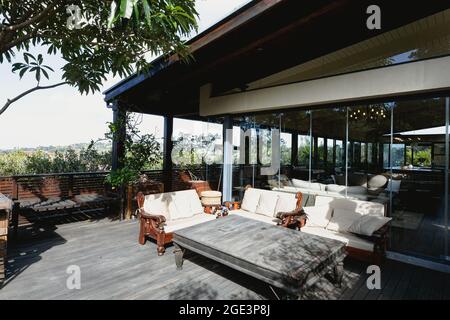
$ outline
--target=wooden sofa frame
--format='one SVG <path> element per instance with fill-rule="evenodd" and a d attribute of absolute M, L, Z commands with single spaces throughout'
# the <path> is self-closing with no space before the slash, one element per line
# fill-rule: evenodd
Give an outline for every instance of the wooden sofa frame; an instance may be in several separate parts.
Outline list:
<path fill-rule="evenodd" d="M 167 219 L 162 215 L 156 215 L 145 212 L 144 207 L 145 196 L 142 192 L 138 192 L 136 198 L 138 205 L 138 214 L 140 222 L 139 244 L 144 245 L 146 241 L 147 237 L 149 237 L 155 240 L 157 244 L 157 252 L 160 257 L 165 253 L 165 245 L 172 242 L 173 238 L 173 233 L 166 233 L 164 229 L 164 225 Z"/>

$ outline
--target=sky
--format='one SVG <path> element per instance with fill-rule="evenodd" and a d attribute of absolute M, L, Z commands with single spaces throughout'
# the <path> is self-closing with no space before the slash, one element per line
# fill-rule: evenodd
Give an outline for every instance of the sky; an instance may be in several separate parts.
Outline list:
<path fill-rule="evenodd" d="M 107 130 L 107 122 L 112 121 L 112 111 L 106 108 L 102 92 L 122 79 L 111 77 L 104 84 L 100 92 L 81 96 L 77 89 L 67 86 L 34 92 L 12 104 L 8 110 L 0 116 L 0 150 L 29 147 L 47 146 L 52 145 L 57 146 L 85 142 L 89 142 L 93 139 L 102 138 Z M 250 0 L 197 0 L 196 5 L 199 16 L 199 33 L 248 2 Z M 27 75 L 20 81 L 18 74 L 11 73 L 11 64 L 3 62 L 0 66 L 0 107 L 4 104 L 8 98 L 12 98 L 24 91 L 37 85 L 32 75 Z M 59 82 L 61 78 L 61 73 L 59 69 L 63 66 L 63 60 L 57 56 L 47 56 L 45 48 L 36 48 L 32 50 L 33 54 L 43 53 L 44 57 L 44 63 L 51 66 L 55 69 L 55 73 L 50 74 L 50 80 L 42 81 L 40 85 L 47 85 Z M 158 137 L 162 136 L 163 119 L 160 117 L 144 115 L 141 127 L 142 132 L 156 134 Z M 195 128 L 193 133 L 200 134 L 212 129 L 203 123 L 191 123 L 181 120 L 174 123 L 174 134 L 184 131 L 188 132 Z M 18 61 L 22 61 L 22 55 L 17 55 Z"/>

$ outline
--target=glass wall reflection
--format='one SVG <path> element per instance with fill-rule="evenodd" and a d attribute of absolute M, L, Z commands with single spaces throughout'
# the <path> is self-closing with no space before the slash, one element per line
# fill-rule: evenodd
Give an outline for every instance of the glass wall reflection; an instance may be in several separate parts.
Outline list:
<path fill-rule="evenodd" d="M 446 98 L 422 99 L 392 101 L 380 103 L 352 105 L 347 107 L 334 107 L 292 110 L 276 113 L 234 116 L 233 142 L 234 148 L 233 183 L 233 197 L 237 200 L 242 199 L 245 186 L 250 185 L 256 188 L 268 189 L 292 193 L 302 192 L 305 198 L 304 206 L 315 206 L 315 197 L 319 196 L 377 202 L 385 205 L 385 214 L 393 218 L 391 225 L 390 250 L 417 256 L 440 259 L 448 253 L 448 216 L 445 205 L 446 175 L 448 156 L 445 140 L 446 118 Z"/>

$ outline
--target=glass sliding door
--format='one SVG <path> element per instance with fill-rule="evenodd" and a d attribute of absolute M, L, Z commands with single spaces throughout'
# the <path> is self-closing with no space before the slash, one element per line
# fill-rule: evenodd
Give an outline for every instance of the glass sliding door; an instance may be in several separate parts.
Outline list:
<path fill-rule="evenodd" d="M 424 258 L 440 259 L 445 255 L 446 231 L 448 224 L 445 217 L 447 208 L 445 203 L 447 183 L 446 174 L 447 170 L 446 165 L 446 103 L 445 98 L 431 98 L 396 102 L 393 113 L 392 174 L 390 178 L 390 188 L 392 195 L 391 250 Z"/>

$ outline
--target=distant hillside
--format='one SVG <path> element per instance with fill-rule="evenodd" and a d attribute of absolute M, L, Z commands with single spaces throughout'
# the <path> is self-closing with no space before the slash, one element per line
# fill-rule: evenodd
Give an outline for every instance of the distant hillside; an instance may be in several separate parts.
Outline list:
<path fill-rule="evenodd" d="M 78 143 L 64 146 L 40 146 L 32 148 L 30 147 L 25 148 L 7 149 L 0 149 L 0 153 L 8 153 L 16 151 L 23 151 L 27 153 L 32 153 L 36 151 L 42 151 L 46 153 L 53 153 L 56 151 L 64 152 L 68 149 L 73 149 L 78 153 L 79 151 L 88 147 L 90 143 Z M 111 143 L 103 142 L 97 142 L 95 145 L 95 149 L 100 152 L 103 152 L 111 150 Z"/>

